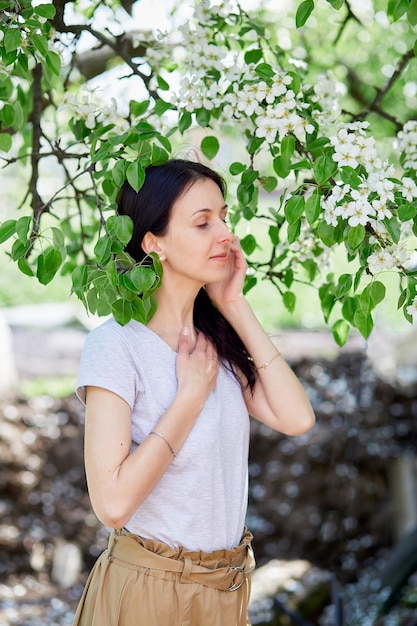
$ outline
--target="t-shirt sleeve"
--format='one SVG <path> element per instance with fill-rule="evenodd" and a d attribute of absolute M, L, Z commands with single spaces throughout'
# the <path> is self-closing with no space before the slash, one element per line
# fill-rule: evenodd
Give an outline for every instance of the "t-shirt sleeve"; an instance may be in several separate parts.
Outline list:
<path fill-rule="evenodd" d="M 127 338 L 114 326 L 103 324 L 88 334 L 82 352 L 76 389 L 76 394 L 83 404 L 86 402 L 86 386 L 97 386 L 108 390 L 116 394 L 126 401 L 132 409 L 137 395 L 140 389 L 139 376 L 132 352 L 129 348 Z"/>

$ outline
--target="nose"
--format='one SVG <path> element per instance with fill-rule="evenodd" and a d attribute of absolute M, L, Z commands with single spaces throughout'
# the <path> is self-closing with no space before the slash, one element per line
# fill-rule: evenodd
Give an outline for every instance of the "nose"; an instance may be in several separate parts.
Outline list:
<path fill-rule="evenodd" d="M 220 220 L 218 229 L 218 233 L 217 237 L 220 242 L 224 242 L 231 243 L 233 239 L 233 235 L 229 228 L 229 226 L 222 220 Z"/>

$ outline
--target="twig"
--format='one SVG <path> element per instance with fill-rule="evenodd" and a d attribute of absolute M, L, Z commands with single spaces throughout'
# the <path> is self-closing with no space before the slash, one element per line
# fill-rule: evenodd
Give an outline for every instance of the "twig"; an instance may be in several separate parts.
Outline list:
<path fill-rule="evenodd" d="M 37 185 L 39 176 L 40 146 L 42 131 L 40 122 L 42 113 L 42 89 L 41 85 L 42 77 L 42 66 L 39 62 L 33 69 L 33 105 L 31 118 L 33 131 L 32 132 L 31 172 L 31 177 L 29 183 L 29 191 L 32 197 L 33 222 L 30 237 L 31 244 L 29 249 L 26 254 L 29 255 L 39 231 L 40 218 L 45 209 L 41 198 L 38 192 Z"/>

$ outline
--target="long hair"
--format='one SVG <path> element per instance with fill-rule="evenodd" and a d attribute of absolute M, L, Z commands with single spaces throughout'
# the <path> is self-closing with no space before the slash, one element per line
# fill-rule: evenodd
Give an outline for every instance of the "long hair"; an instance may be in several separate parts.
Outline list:
<path fill-rule="evenodd" d="M 127 215 L 133 220 L 133 236 L 124 249 L 137 262 L 142 262 L 147 255 L 142 248 L 142 242 L 146 233 L 150 232 L 157 236 L 164 236 L 168 229 L 174 203 L 196 180 L 211 179 L 219 188 L 224 198 L 226 194 L 226 185 L 224 179 L 216 172 L 201 163 L 179 159 L 173 159 L 161 165 L 147 167 L 145 171 L 145 181 L 137 193 L 126 180 L 118 195 L 118 214 Z M 230 324 L 211 301 L 204 287 L 197 294 L 194 305 L 194 324 L 214 345 L 221 360 L 240 382 L 237 371 L 241 371 L 245 378 L 249 387 L 253 391 L 257 376 L 255 367 L 241 339 Z"/>

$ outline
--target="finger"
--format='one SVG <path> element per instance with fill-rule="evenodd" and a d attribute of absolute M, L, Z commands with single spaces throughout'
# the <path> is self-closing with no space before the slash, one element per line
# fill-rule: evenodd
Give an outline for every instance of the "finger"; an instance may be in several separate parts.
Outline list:
<path fill-rule="evenodd" d="M 178 343 L 178 354 L 186 354 L 188 355 L 190 351 L 190 330 L 188 327 L 184 327 L 180 333 Z"/>

